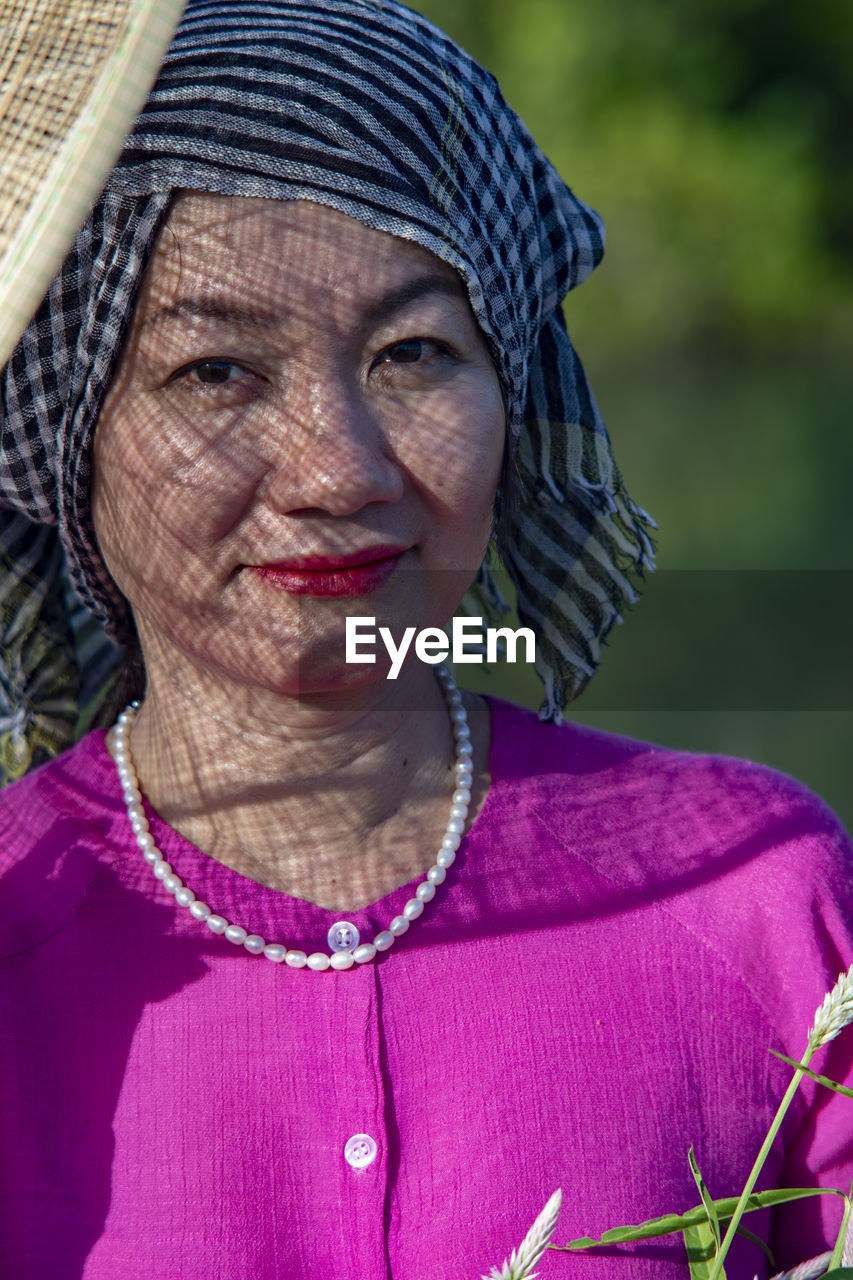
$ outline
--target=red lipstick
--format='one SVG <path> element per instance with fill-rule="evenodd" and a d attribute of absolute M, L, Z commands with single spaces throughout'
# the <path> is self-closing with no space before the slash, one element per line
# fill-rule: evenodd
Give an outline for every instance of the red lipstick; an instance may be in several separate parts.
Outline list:
<path fill-rule="evenodd" d="M 355 596 L 368 593 L 383 584 L 393 573 L 408 547 L 382 545 L 368 548 L 345 555 L 331 556 L 308 556 L 280 562 L 247 566 L 271 586 L 295 595 L 334 596 Z"/>

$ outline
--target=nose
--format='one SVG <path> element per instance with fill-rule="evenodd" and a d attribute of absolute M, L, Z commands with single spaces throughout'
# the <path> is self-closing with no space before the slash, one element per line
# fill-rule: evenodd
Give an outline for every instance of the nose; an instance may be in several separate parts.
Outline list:
<path fill-rule="evenodd" d="M 404 474 L 393 454 L 389 439 L 388 425 L 368 401 L 355 381 L 329 375 L 304 383 L 288 395 L 275 431 L 272 464 L 268 476 L 265 496 L 270 505 L 283 514 L 318 512 L 335 516 L 348 516 L 375 502 L 387 503 L 399 500 L 404 490 Z"/>

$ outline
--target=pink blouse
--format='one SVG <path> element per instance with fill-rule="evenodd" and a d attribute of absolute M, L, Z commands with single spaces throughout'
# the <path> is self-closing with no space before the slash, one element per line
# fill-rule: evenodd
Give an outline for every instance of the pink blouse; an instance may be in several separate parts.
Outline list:
<path fill-rule="evenodd" d="M 245 953 L 179 909 L 136 850 L 102 732 L 0 795 L 0 1275 L 27 1280 L 448 1280 L 485 1274 L 517 1245 L 552 1191 L 564 1190 L 556 1242 L 693 1205 L 697 1198 L 686 1156 L 691 1142 L 713 1195 L 738 1193 L 791 1073 L 769 1050 L 800 1056 L 818 1003 L 852 959 L 853 860 L 848 839 L 819 800 L 788 779 L 743 762 L 678 753 L 576 727 L 545 726 L 528 712 L 493 700 L 492 787 L 454 866 L 421 920 L 378 961 L 346 972 L 294 970 Z M 309 951 L 323 948 L 337 914 L 268 889 L 216 863 L 151 814 L 153 837 L 178 873 L 214 909 L 266 937 Z M 809 1084 L 794 1103 L 762 1184 L 849 1186 L 853 1172 L 853 1102 Z M 687 1274 L 678 1236 L 588 1255 L 549 1253 L 539 1267 L 543 1280 L 662 1280 Z M 840 1199 L 825 1195 L 779 1213 L 773 1229 L 779 1267 L 819 1252 L 838 1228 Z M 346 917 L 369 937 L 400 912 L 412 885 Z M 850 1081 L 853 1028 L 815 1059 L 816 1069 Z M 745 1243 L 727 1268 L 730 1280 L 768 1274 L 761 1253 Z M 767 1215 L 751 1215 L 750 1228 L 769 1232 Z"/>

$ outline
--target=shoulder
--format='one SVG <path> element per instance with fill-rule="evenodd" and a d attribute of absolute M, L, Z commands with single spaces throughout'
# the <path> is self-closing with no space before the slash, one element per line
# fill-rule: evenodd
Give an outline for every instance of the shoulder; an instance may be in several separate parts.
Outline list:
<path fill-rule="evenodd" d="M 853 962 L 853 845 L 832 810 L 803 785 L 771 769 L 736 759 L 677 751 L 568 724 L 541 724 L 534 713 L 492 700 L 494 813 L 503 826 L 502 841 L 526 852 L 531 870 L 539 862 L 590 915 L 641 911 L 664 921 L 684 957 L 711 956 L 748 986 L 773 1026 L 803 1026 L 840 970 Z"/>
<path fill-rule="evenodd" d="M 0 957 L 32 945 L 61 925 L 105 866 L 121 856 L 109 834 L 122 815 L 120 795 L 112 780 L 112 769 L 102 730 L 89 734 L 73 748 L 0 791 Z"/>
<path fill-rule="evenodd" d="M 98 825 L 116 809 L 117 792 L 112 784 L 114 767 L 106 750 L 104 731 L 98 730 L 89 734 L 73 747 L 0 791 L 0 875 L 39 841 L 56 834 L 59 823 L 68 832 L 69 823 L 75 830 L 85 826 Z"/>
<path fill-rule="evenodd" d="M 665 847 L 677 848 L 679 862 L 694 852 L 709 854 L 725 845 L 742 844 L 759 835 L 763 841 L 815 838 L 822 845 L 850 847 L 849 837 L 828 806 L 800 782 L 765 766 L 723 756 L 684 752 L 568 723 L 557 725 L 544 723 L 532 712 L 492 698 L 492 768 L 499 787 L 512 787 L 536 799 L 563 831 L 595 828 L 638 850 L 651 839 L 659 857 Z"/>

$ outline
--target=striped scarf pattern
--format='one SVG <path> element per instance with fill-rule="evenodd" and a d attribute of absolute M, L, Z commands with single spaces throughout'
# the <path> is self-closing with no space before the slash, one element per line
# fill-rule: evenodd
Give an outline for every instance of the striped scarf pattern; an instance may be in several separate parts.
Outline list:
<path fill-rule="evenodd" d="M 459 271 L 504 389 L 519 492 L 501 551 L 514 588 L 519 619 L 537 632 L 537 666 L 545 691 L 541 715 L 557 720 L 597 667 L 602 640 L 653 564 L 650 518 L 630 499 L 614 462 L 607 434 L 564 324 L 561 301 L 601 261 L 604 232 L 599 217 L 568 189 L 504 99 L 494 78 L 425 19 L 393 0 L 190 0 L 155 87 L 98 202 L 0 378 L 2 447 L 0 470 L 0 548 L 8 581 L 34 581 L 20 517 L 52 529 L 64 555 L 40 550 L 39 608 L 55 647 L 69 657 L 35 695 L 15 633 L 22 591 L 7 589 L 0 596 L 0 693 L 7 731 L 24 741 L 50 720 L 51 741 L 63 745 L 55 709 L 99 684 L 129 626 L 128 609 L 100 559 L 90 516 L 91 442 L 100 404 L 112 378 L 147 259 L 178 189 L 237 196 L 313 200 L 355 218 L 368 227 L 415 242 Z M 505 607 L 488 561 L 480 571 L 464 608 L 497 624 Z M 69 581 L 78 600 L 103 625 L 104 644 L 92 645 L 92 629 L 55 604 L 69 599 Z M 66 716 L 65 742 L 80 729 Z"/>

